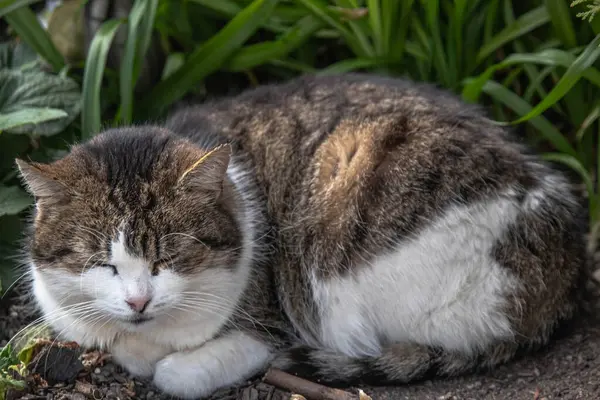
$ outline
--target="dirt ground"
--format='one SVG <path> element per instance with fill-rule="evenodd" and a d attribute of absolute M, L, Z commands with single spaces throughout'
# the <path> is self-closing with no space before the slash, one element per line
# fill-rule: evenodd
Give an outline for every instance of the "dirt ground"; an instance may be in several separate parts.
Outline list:
<path fill-rule="evenodd" d="M 448 400 L 452 399 L 471 400 L 482 399 L 499 400 L 600 399 L 600 321 L 580 319 L 574 322 L 567 334 L 555 340 L 544 350 L 524 357 L 485 374 L 470 375 L 455 379 L 442 379 L 398 387 L 361 387 L 374 400 L 393 400 L 416 399 Z M 85 400 L 90 399 L 128 400 L 133 399 L 166 400 L 172 398 L 161 394 L 149 383 L 133 379 L 103 355 L 92 352 L 82 356 L 83 362 L 68 383 L 62 383 L 44 382 L 29 393 L 12 393 L 11 399 Z M 0 305 L 0 347 L 36 316 L 32 308 L 18 301 L 4 299 Z M 240 387 L 219 391 L 210 400 L 288 400 L 291 394 L 263 383 L 259 378 Z M 55 356 L 51 354 L 44 357 L 45 365 L 52 364 L 50 360 Z"/>

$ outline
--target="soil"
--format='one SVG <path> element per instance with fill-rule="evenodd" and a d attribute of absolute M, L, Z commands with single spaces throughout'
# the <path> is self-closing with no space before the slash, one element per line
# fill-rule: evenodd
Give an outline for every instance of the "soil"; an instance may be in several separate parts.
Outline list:
<path fill-rule="evenodd" d="M 469 375 L 453 379 L 442 379 L 395 387 L 360 387 L 375 400 L 431 399 L 436 400 L 471 400 L 480 399 L 501 400 L 600 399 L 600 321 L 589 318 L 580 318 L 571 324 L 568 334 L 556 339 L 543 350 L 523 357 L 487 373 Z M 49 368 L 40 368 L 40 373 L 48 379 L 53 373 L 71 374 L 68 382 L 55 382 L 50 379 L 44 380 L 39 377 L 29 385 L 33 388 L 29 393 L 11 393 L 11 399 L 51 399 L 55 400 L 118 399 L 125 400 L 134 399 L 165 400 L 173 398 L 162 394 L 148 382 L 131 378 L 127 373 L 110 361 L 110 355 L 93 352 L 72 354 L 68 344 L 37 357 L 45 367 L 55 365 L 54 372 Z M 2 346 L 24 326 L 37 317 L 32 308 L 23 302 L 13 299 L 9 302 L 5 299 L 0 305 L 0 346 Z M 291 394 L 266 384 L 259 377 L 239 387 L 219 391 L 212 396 L 210 400 L 288 400 Z M 66 362 L 72 365 L 55 367 Z M 356 392 L 356 387 L 345 390 Z"/>

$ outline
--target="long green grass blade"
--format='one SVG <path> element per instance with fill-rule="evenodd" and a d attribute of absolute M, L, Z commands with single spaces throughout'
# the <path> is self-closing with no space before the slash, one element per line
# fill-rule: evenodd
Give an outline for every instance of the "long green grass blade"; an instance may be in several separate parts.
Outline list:
<path fill-rule="evenodd" d="M 264 42 L 242 48 L 233 56 L 226 66 L 226 70 L 239 72 L 250 69 L 274 59 L 278 59 L 285 56 L 308 40 L 313 34 L 323 26 L 323 22 L 312 15 L 308 15 L 302 19 L 284 35 L 276 41 L 272 42 Z"/>
<path fill-rule="evenodd" d="M 580 142 L 583 138 L 585 134 L 588 130 L 600 117 L 600 102 L 596 103 L 592 110 L 586 117 L 576 133 L 575 136 L 576 141 Z"/>
<path fill-rule="evenodd" d="M 513 23 L 505 28 L 493 37 L 481 48 L 477 56 L 477 62 L 478 64 L 482 62 L 491 54 L 495 51 L 511 41 L 549 22 L 550 17 L 545 6 L 541 6 L 528 12 L 520 17 Z"/>
<path fill-rule="evenodd" d="M 42 0 L 0 0 L 0 18 L 9 13 L 22 7 L 28 6 L 34 3 L 41 1 Z"/>
<path fill-rule="evenodd" d="M 140 105 L 140 112 L 147 116 L 151 116 L 159 114 L 167 107 L 180 98 L 204 78 L 218 69 L 230 58 L 270 15 L 279 0 L 254 0 L 251 4 L 235 16 L 228 24 L 191 54 L 185 64 L 170 76 L 156 86 L 150 94 Z"/>
<path fill-rule="evenodd" d="M 358 0 L 334 0 L 338 7 L 329 6 L 328 9 L 341 20 L 344 20 L 348 24 L 355 39 L 367 56 L 373 56 L 376 54 L 376 50 L 373 46 L 372 42 L 369 40 L 369 36 L 373 37 L 373 32 L 369 23 L 368 19 L 364 17 L 363 13 L 365 10 L 370 17 L 371 10 L 367 9 L 359 9 Z"/>
<path fill-rule="evenodd" d="M 567 1 L 563 0 L 545 0 L 544 2 L 548 11 L 553 28 L 555 33 L 562 43 L 569 48 L 577 46 L 577 40 L 571 17 L 570 9 Z"/>
<path fill-rule="evenodd" d="M 340 61 L 320 70 L 317 75 L 322 75 L 337 74 L 342 73 L 349 72 L 361 69 L 372 69 L 377 67 L 380 65 L 380 61 L 376 59 L 349 59 Z"/>
<path fill-rule="evenodd" d="M 507 107 L 512 110 L 518 115 L 526 115 L 532 108 L 532 106 L 516 94 L 505 87 L 494 81 L 487 81 L 483 88 L 484 92 Z M 566 138 L 546 119 L 542 116 L 538 116 L 527 120 L 530 124 L 537 128 L 541 135 L 552 144 L 555 148 L 561 152 L 572 156 L 577 157 L 576 151 Z"/>
<path fill-rule="evenodd" d="M 558 101 L 584 76 L 586 72 L 600 56 L 600 35 L 597 35 L 594 39 L 569 67 L 558 83 L 554 87 L 550 93 L 531 111 L 512 123 L 516 124 L 522 122 L 539 115 Z"/>
<path fill-rule="evenodd" d="M 191 2 L 200 4 L 205 7 L 209 8 L 222 14 L 228 17 L 233 17 L 242 10 L 242 7 L 233 0 L 187 0 Z"/>
<path fill-rule="evenodd" d="M 490 67 L 480 75 L 474 78 L 469 79 L 469 83 L 464 86 L 462 93 L 463 99 L 472 102 L 476 102 L 485 84 L 493 75 L 498 70 L 521 64 L 530 63 L 556 67 L 571 68 L 576 61 L 576 57 L 569 53 L 561 50 L 550 49 L 532 54 L 514 54 L 508 57 L 502 62 L 496 64 Z M 581 76 L 585 78 L 595 85 L 600 87 L 600 71 L 592 67 L 588 66 L 585 68 L 580 69 Z"/>
<path fill-rule="evenodd" d="M 40 24 L 36 16 L 29 7 L 22 7 L 6 14 L 5 19 L 12 27 L 23 41 L 25 42 L 50 64 L 55 71 L 59 71 L 64 65 L 64 60 L 62 55 L 57 49 L 48 34 Z"/>
<path fill-rule="evenodd" d="M 382 56 L 386 49 L 386 41 L 384 38 L 384 24 L 382 16 L 382 8 L 379 0 L 367 0 L 366 2 L 368 10 L 369 23 L 372 33 L 373 40 L 375 44 L 376 53 L 378 56 Z"/>
<path fill-rule="evenodd" d="M 95 35 L 91 43 L 86 61 L 83 82 L 82 126 L 82 137 L 84 140 L 90 138 L 101 129 L 101 105 L 100 98 L 102 83 L 108 52 L 113 39 L 118 29 L 125 22 L 122 20 L 110 20 L 103 23 Z"/>
<path fill-rule="evenodd" d="M 391 63 L 400 62 L 403 58 L 404 52 L 408 50 L 408 42 L 407 38 L 411 28 L 411 18 L 414 12 L 413 8 L 414 0 L 404 0 L 400 2 L 393 0 L 382 0 L 383 36 L 383 46 L 384 50 L 383 54 Z"/>
<path fill-rule="evenodd" d="M 155 15 L 158 4 L 158 0 L 136 0 L 129 15 L 127 27 L 127 37 L 123 57 L 120 68 L 120 78 L 119 76 L 121 106 L 119 115 L 121 122 L 127 124 L 131 123 L 133 115 L 133 95 L 136 83 L 139 77 L 139 72 L 151 40 L 152 30 Z"/>
<path fill-rule="evenodd" d="M 523 95 L 523 97 L 527 102 L 531 102 L 534 95 L 537 91 L 543 98 L 547 95 L 547 91 L 543 88 L 542 83 L 555 69 L 555 66 L 550 65 L 544 68 L 535 76 L 534 80 L 530 81 L 528 86 Z M 542 89 L 540 92 L 540 88 Z"/>
<path fill-rule="evenodd" d="M 596 216 L 598 202 L 595 194 L 593 181 L 590 174 L 582 164 L 574 157 L 567 154 L 555 153 L 546 153 L 541 156 L 542 158 L 548 161 L 561 163 L 567 166 L 577 173 L 581 178 L 585 185 L 588 193 L 589 205 L 589 214 L 592 219 Z"/>
<path fill-rule="evenodd" d="M 363 57 L 369 57 L 372 53 L 371 49 L 365 47 L 365 43 L 361 42 L 360 38 L 356 36 L 343 24 L 331 15 L 326 3 L 321 0 L 296 0 L 296 2 L 300 3 L 309 11 L 324 22 L 337 30 L 344 38 L 347 44 L 356 55 Z"/>

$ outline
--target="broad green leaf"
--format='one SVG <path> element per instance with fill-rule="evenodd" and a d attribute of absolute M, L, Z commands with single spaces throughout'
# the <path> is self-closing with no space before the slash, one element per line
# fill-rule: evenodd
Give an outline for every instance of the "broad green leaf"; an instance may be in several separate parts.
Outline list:
<path fill-rule="evenodd" d="M 33 202 L 32 198 L 23 190 L 18 186 L 8 186 L 0 185 L 0 217 L 6 215 L 16 215 L 30 206 Z"/>
<path fill-rule="evenodd" d="M 133 95 L 136 84 L 139 77 L 140 67 L 143 63 L 147 51 L 151 41 L 152 29 L 158 3 L 158 0 L 136 0 L 129 15 L 127 26 L 127 36 L 123 58 L 121 63 L 119 80 L 120 84 L 121 106 L 120 115 L 122 123 L 127 124 L 131 123 L 133 110 Z"/>
<path fill-rule="evenodd" d="M 230 71 L 244 71 L 265 63 L 271 60 L 280 58 L 285 56 L 308 40 L 312 34 L 322 27 L 323 23 L 312 15 L 308 15 L 302 19 L 284 35 L 275 42 L 264 42 L 242 48 L 236 53 L 226 65 L 226 69 Z"/>
<path fill-rule="evenodd" d="M 513 23 L 506 27 L 487 42 L 480 50 L 477 56 L 477 63 L 483 62 L 489 55 L 509 42 L 549 22 L 550 17 L 545 6 L 541 6 L 528 12 L 520 17 Z"/>
<path fill-rule="evenodd" d="M 5 114 L 0 112 L 0 131 L 4 131 L 18 127 L 25 126 L 31 124 L 38 124 L 49 121 L 68 117 L 68 114 L 64 110 L 49 108 L 32 108 L 23 109 Z"/>
<path fill-rule="evenodd" d="M 525 101 L 518 95 L 494 81 L 487 81 L 483 87 L 483 91 L 493 98 L 512 110 L 518 115 L 526 115 L 533 107 Z M 573 157 L 577 157 L 576 151 L 565 137 L 546 119 L 542 116 L 537 116 L 527 121 L 538 129 L 541 135 L 552 144 L 558 150 Z"/>
<path fill-rule="evenodd" d="M 140 112 L 147 116 L 153 116 L 161 113 L 164 109 L 183 96 L 208 75 L 219 69 L 247 40 L 270 15 L 279 0 L 254 0 L 251 4 L 235 16 L 228 24 L 191 54 L 185 64 L 165 80 L 158 84 L 140 105 Z"/>
<path fill-rule="evenodd" d="M 15 69 L 26 70 L 38 68 L 39 70 L 38 56 L 36 52 L 29 46 L 25 43 L 21 42 L 17 43 L 13 42 L 0 43 L 0 69 Z"/>
<path fill-rule="evenodd" d="M 7 13 L 4 17 L 6 20 L 16 32 L 22 40 L 30 46 L 53 67 L 55 71 L 59 71 L 65 65 L 63 57 L 57 49 L 48 34 L 40 24 L 35 14 L 27 7 L 23 7 Z"/>
<path fill-rule="evenodd" d="M 58 119 L 47 120 L 41 123 L 22 125 L 15 126 L 6 129 L 6 132 L 16 134 L 30 134 L 46 136 L 57 134 L 66 128 L 77 116 L 81 109 L 81 96 L 79 86 L 75 81 L 70 78 L 45 73 L 40 71 L 36 72 L 25 72 L 5 69 L 0 71 L 0 114 L 7 115 L 12 115 L 25 109 L 53 109 L 62 110 L 66 115 Z M 36 118 L 41 118 L 40 114 Z"/>
<path fill-rule="evenodd" d="M 103 23 L 95 35 L 90 45 L 85 65 L 85 69 L 83 81 L 83 95 L 82 128 L 82 138 L 86 139 L 90 138 L 101 130 L 101 94 L 102 80 L 106 63 L 107 55 L 112 41 L 123 20 L 110 20 Z"/>
<path fill-rule="evenodd" d="M 0 0 L 0 18 L 7 14 L 20 8 L 25 7 L 30 5 L 42 1 L 40 0 Z"/>
<path fill-rule="evenodd" d="M 594 39 L 569 67 L 558 83 L 554 87 L 550 93 L 533 109 L 530 112 L 513 122 L 515 124 L 522 122 L 539 115 L 558 101 L 583 77 L 585 73 L 594 63 L 600 56 L 600 35 L 597 35 Z"/>

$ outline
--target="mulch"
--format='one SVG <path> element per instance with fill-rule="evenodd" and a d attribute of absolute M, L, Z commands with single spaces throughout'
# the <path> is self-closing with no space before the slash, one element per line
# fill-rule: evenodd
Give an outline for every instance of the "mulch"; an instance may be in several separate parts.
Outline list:
<path fill-rule="evenodd" d="M 474 374 L 452 379 L 441 379 L 394 387 L 361 387 L 374 400 L 428 399 L 437 400 L 471 400 L 480 399 L 501 400 L 600 399 L 600 321 L 586 316 L 573 322 L 569 333 L 555 340 L 543 350 L 523 357 L 487 373 Z M 74 344 L 50 342 L 43 342 L 30 368 L 35 374 L 27 378 L 31 389 L 24 393 L 10 393 L 8 399 L 41 400 L 84 400 L 95 399 L 128 400 L 132 399 L 167 400 L 173 397 L 162 394 L 148 382 L 133 378 L 110 360 L 110 355 L 95 351 L 83 352 Z M 34 309 L 18 297 L 0 301 L 0 347 L 29 322 L 38 317 Z M 212 396 L 210 400 L 290 400 L 291 393 L 265 383 L 259 377 L 238 387 L 221 390 Z M 357 388 L 347 388 L 349 392 L 357 393 Z"/>

